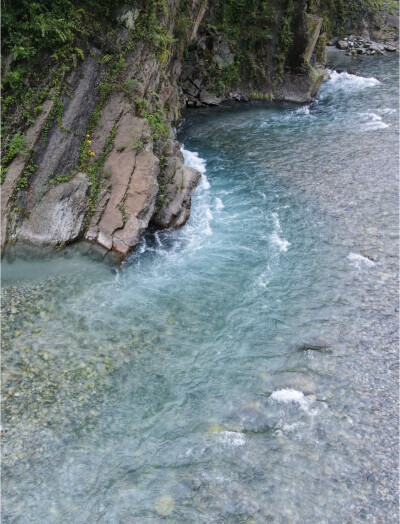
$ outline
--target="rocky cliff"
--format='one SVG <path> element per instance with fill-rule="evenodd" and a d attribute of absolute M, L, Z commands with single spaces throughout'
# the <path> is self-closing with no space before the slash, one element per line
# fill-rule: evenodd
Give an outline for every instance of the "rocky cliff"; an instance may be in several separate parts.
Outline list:
<path fill-rule="evenodd" d="M 41 3 L 29 4 L 29 16 L 22 25 L 23 12 L 6 13 L 5 53 L 3 59 L 3 135 L 1 217 L 1 245 L 23 242 L 41 246 L 61 246 L 82 238 L 125 257 L 137 244 L 141 235 L 148 227 L 167 228 L 182 226 L 190 215 L 191 196 L 200 178 L 200 173 L 184 165 L 179 143 L 174 138 L 172 126 L 178 122 L 181 107 L 218 104 L 227 99 L 281 99 L 307 103 L 315 95 L 323 78 L 323 53 L 316 56 L 323 21 L 305 1 L 284 0 L 271 2 L 227 0 L 138 0 L 128 3 L 106 2 L 100 7 L 92 0 L 82 4 L 55 2 L 56 18 Z"/>

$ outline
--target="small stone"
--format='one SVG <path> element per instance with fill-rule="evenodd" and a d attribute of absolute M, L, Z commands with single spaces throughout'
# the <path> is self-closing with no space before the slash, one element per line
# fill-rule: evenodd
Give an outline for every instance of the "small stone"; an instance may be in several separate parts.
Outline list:
<path fill-rule="evenodd" d="M 349 46 L 348 42 L 345 40 L 339 40 L 336 45 L 338 46 L 336 47 L 342 50 L 346 50 Z"/>
<path fill-rule="evenodd" d="M 167 516 L 171 514 L 174 508 L 174 502 L 173 498 L 169 495 L 162 495 L 156 500 L 154 505 L 155 509 L 159 515 L 163 516 Z"/>
<path fill-rule="evenodd" d="M 394 52 L 396 51 L 396 47 L 395 47 L 391 45 L 385 45 L 384 49 L 389 52 Z"/>

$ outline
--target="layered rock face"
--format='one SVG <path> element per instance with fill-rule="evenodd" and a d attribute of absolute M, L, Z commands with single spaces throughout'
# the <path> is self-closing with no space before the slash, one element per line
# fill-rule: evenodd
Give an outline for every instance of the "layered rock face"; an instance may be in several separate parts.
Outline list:
<path fill-rule="evenodd" d="M 64 114 L 56 121 L 48 124 L 54 100 L 47 102 L 33 127 L 27 133 L 28 145 L 32 153 L 30 160 L 21 154 L 16 156 L 8 167 L 2 194 L 2 245 L 19 241 L 41 246 L 61 246 L 81 238 L 98 244 L 107 251 L 112 250 L 124 257 L 134 248 L 151 221 L 158 228 L 178 227 L 184 224 L 190 215 L 191 196 L 200 178 L 200 173 L 184 165 L 179 143 L 174 140 L 171 125 L 179 116 L 179 106 L 177 80 L 181 69 L 181 57 L 178 51 L 168 53 L 161 59 L 151 47 L 140 41 L 133 51 L 124 52 L 124 68 L 118 76 L 116 85 L 101 108 L 97 124 L 90 134 L 86 132 L 94 111 L 98 111 L 101 83 L 105 81 L 107 69 L 100 50 L 93 46 L 87 49 L 87 57 L 80 66 L 63 79 L 64 89 L 61 98 Z M 138 11 L 127 7 L 118 12 L 119 22 L 126 26 L 118 32 L 119 45 L 123 48 L 128 40 L 128 31 L 134 29 Z M 172 33 L 178 2 L 171 0 L 169 4 L 169 16 L 164 22 Z M 30 163 L 34 168 L 27 188 L 17 186 Z M 85 172 L 79 172 L 82 155 L 82 144 L 89 156 Z M 195 16 L 198 10 L 198 2 L 193 1 L 191 8 Z"/>
<path fill-rule="evenodd" d="M 142 27 L 140 8 L 126 6 L 116 12 L 117 33 L 109 51 L 94 39 L 84 45 L 84 60 L 58 77 L 60 89 L 53 88 L 48 99 L 41 106 L 34 123 L 23 128 L 29 153 L 18 153 L 9 163 L 2 188 L 1 245 L 24 242 L 40 246 L 60 246 L 81 239 L 98 244 L 107 252 L 113 251 L 124 257 L 134 248 L 148 227 L 166 228 L 183 226 L 190 214 L 191 196 L 200 178 L 200 173 L 184 164 L 179 143 L 174 139 L 171 124 L 178 122 L 180 107 L 194 105 L 215 105 L 226 99 L 271 98 L 307 102 L 314 96 L 322 80 L 322 74 L 312 67 L 313 53 L 321 28 L 322 19 L 306 15 L 305 2 L 301 2 L 294 8 L 290 19 L 292 39 L 286 51 L 281 77 L 277 81 L 274 57 L 279 46 L 278 35 L 258 51 L 260 76 L 253 78 L 238 63 L 237 50 L 223 33 L 209 27 L 214 18 L 213 1 L 195 0 L 183 4 L 178 0 L 167 0 L 168 8 L 156 30 L 156 36 L 149 44 L 145 38 L 132 41 L 132 35 Z M 213 84 L 210 68 L 238 72 L 228 89 L 225 85 L 218 91 Z M 284 13 L 278 10 L 274 24 L 278 30 L 282 24 Z M 186 23 L 176 39 L 172 38 L 182 20 Z M 156 43 L 163 39 L 168 42 L 161 47 Z"/>

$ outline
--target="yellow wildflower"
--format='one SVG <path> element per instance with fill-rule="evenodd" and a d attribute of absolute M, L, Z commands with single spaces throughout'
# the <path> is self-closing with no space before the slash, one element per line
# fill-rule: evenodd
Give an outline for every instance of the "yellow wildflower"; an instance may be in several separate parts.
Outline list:
<path fill-rule="evenodd" d="M 87 143 L 90 144 L 92 143 L 92 140 L 87 140 Z"/>
<path fill-rule="evenodd" d="M 86 138 L 90 138 L 90 134 L 85 135 L 88 137 Z"/>
<path fill-rule="evenodd" d="M 95 152 L 91 151 L 90 150 L 90 155 L 95 155 Z"/>

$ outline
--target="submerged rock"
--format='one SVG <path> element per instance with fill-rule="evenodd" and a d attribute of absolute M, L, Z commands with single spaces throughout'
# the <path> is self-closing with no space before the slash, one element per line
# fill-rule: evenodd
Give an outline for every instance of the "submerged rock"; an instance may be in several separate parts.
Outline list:
<path fill-rule="evenodd" d="M 273 415 L 262 409 L 259 403 L 249 403 L 238 408 L 231 413 L 227 421 L 227 425 L 233 429 L 238 429 L 247 432 L 252 432 L 256 433 L 261 432 L 266 432 L 274 428 L 277 421 Z"/>
<path fill-rule="evenodd" d="M 174 507 L 174 502 L 173 498 L 169 495 L 161 495 L 155 502 L 154 506 L 157 513 L 162 516 L 166 516 L 170 515 L 173 511 Z"/>
<path fill-rule="evenodd" d="M 298 351 L 315 351 L 326 352 L 330 352 L 329 345 L 327 342 L 322 339 L 318 338 L 315 338 L 306 343 L 301 344 L 298 349 L 300 350 Z"/>

